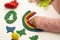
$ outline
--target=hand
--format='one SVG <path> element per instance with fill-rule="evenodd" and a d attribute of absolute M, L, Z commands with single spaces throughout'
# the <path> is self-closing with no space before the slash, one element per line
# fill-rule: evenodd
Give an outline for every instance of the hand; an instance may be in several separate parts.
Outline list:
<path fill-rule="evenodd" d="M 36 27 L 34 28 L 45 30 L 43 31 L 54 32 L 60 32 L 60 19 L 50 18 L 43 17 L 39 16 L 35 16 L 35 17 L 31 19 L 31 23 Z"/>

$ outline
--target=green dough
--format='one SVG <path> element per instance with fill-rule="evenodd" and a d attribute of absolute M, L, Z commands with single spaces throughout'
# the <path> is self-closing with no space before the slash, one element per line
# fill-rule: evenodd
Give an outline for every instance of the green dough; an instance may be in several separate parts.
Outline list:
<path fill-rule="evenodd" d="M 8 24 L 11 24 L 15 22 L 17 18 L 17 15 L 15 11 L 9 11 L 5 16 L 4 18 Z M 11 15 L 12 14 L 13 14 L 13 18 L 14 19 L 10 20 L 9 19 Z"/>
<path fill-rule="evenodd" d="M 25 30 L 26 29 L 23 29 L 19 31 L 16 31 L 20 36 L 25 35 L 26 35 Z"/>
<path fill-rule="evenodd" d="M 38 35 L 36 35 L 29 38 L 32 40 L 37 40 L 38 39 Z"/>
<path fill-rule="evenodd" d="M 51 0 L 42 0 L 39 4 L 40 7 L 48 7 L 49 3 L 50 5 Z"/>

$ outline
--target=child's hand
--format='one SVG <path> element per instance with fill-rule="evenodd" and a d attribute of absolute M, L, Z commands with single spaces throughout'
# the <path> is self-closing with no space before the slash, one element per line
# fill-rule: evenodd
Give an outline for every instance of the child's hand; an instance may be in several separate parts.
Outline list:
<path fill-rule="evenodd" d="M 33 2 L 39 3 L 41 0 L 28 0 L 30 3 Z"/>
<path fill-rule="evenodd" d="M 37 16 L 31 19 L 32 24 L 36 27 L 34 28 L 45 30 L 43 31 L 54 32 L 60 32 L 60 19 L 49 18 Z"/>
<path fill-rule="evenodd" d="M 51 1 L 50 5 L 51 3 L 59 14 L 60 12 L 60 0 L 51 0 Z M 27 0 L 30 2 L 36 2 L 37 4 L 41 2 L 41 0 Z"/>

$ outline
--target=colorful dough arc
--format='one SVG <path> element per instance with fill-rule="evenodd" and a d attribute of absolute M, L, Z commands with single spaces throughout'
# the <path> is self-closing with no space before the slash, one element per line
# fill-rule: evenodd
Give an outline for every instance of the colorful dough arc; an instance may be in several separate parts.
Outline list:
<path fill-rule="evenodd" d="M 26 12 L 23 17 L 22 20 L 23 25 L 27 30 L 37 32 L 42 32 L 44 30 L 38 29 L 37 29 L 33 26 L 35 25 L 32 25 L 29 21 L 29 20 L 32 16 L 36 14 L 36 12 L 31 12 L 30 10 Z"/>

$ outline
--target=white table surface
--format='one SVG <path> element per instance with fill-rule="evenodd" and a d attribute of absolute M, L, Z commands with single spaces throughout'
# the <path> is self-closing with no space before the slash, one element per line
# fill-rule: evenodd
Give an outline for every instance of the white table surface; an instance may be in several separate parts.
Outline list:
<path fill-rule="evenodd" d="M 24 28 L 22 24 L 22 17 L 26 11 L 31 10 L 31 11 L 35 11 L 37 14 L 35 15 L 42 16 L 51 17 L 56 18 L 60 18 L 60 17 L 59 13 L 58 15 L 57 12 L 55 12 L 53 7 L 51 5 L 46 9 L 40 7 L 33 3 L 29 3 L 28 0 L 16 0 L 19 2 L 19 6 L 15 9 L 13 10 L 17 12 L 17 17 L 18 17 L 16 21 L 12 24 L 7 24 L 5 20 L 4 21 L 4 17 L 8 11 L 12 10 L 10 9 L 8 9 L 4 8 L 4 4 L 7 2 L 13 1 L 11 0 L 0 0 L 0 40 L 11 40 L 11 33 L 7 33 L 6 26 L 10 26 L 11 27 L 15 26 L 16 27 L 15 31 L 20 30 Z M 34 35 L 38 35 L 38 37 L 39 35 L 38 40 L 60 40 L 60 33 L 56 33 L 44 32 L 32 32 L 25 29 L 26 31 L 26 35 L 24 35 L 21 37 L 19 37 L 19 40 L 30 40 L 29 37 Z M 41 15 L 38 15 L 39 14 Z"/>

